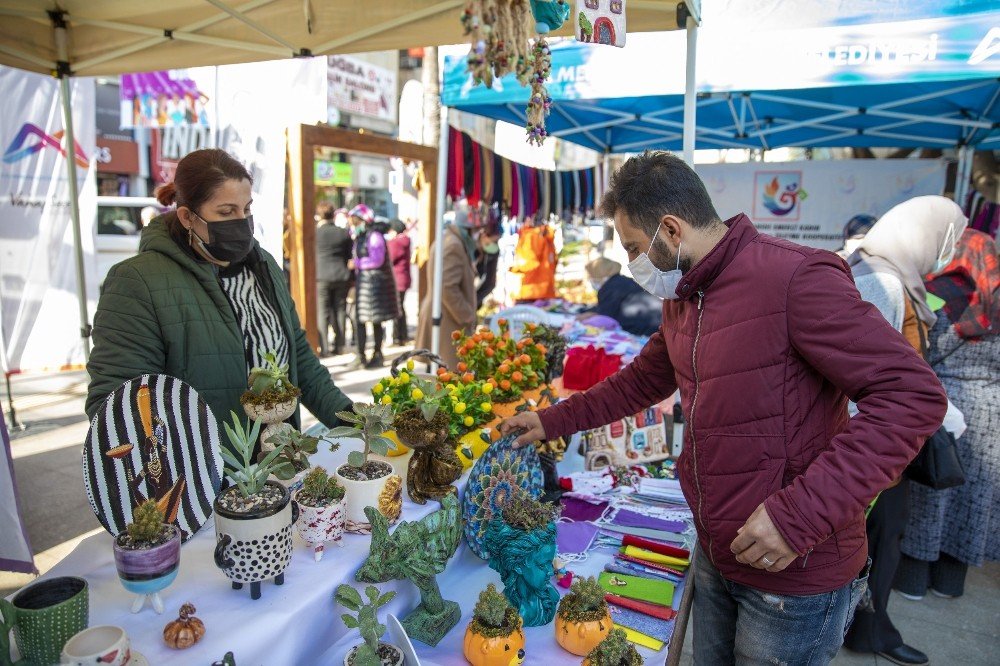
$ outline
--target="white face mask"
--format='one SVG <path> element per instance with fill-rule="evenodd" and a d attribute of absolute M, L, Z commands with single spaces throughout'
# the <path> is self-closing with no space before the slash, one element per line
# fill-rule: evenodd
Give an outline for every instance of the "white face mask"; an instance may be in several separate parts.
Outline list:
<path fill-rule="evenodd" d="M 673 270 L 664 271 L 656 267 L 649 257 L 648 253 L 656 239 L 655 234 L 648 249 L 628 264 L 633 279 L 644 289 L 651 294 L 662 299 L 679 299 L 676 290 L 683 275 L 679 267 L 681 244 L 678 248 L 677 265 Z M 656 234 L 660 233 L 658 228 Z"/>
<path fill-rule="evenodd" d="M 946 232 L 945 239 L 941 252 L 932 271 L 935 274 L 940 272 L 951 263 L 955 254 L 955 225 L 951 224 Z"/>

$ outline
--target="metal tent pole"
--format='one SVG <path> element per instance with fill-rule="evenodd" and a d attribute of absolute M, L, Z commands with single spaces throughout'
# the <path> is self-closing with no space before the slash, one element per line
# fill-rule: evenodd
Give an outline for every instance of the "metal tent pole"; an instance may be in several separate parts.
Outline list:
<path fill-rule="evenodd" d="M 435 233 L 433 262 L 432 305 L 432 324 L 431 351 L 435 354 L 439 354 L 441 346 L 440 338 L 442 315 L 442 284 L 443 271 L 444 213 L 447 189 L 449 140 L 448 107 L 442 105 L 440 111 L 440 132 L 438 152 Z"/>
<path fill-rule="evenodd" d="M 686 58 L 686 71 L 684 105 L 683 126 L 683 159 L 690 165 L 694 165 L 694 153 L 696 142 L 696 61 L 698 21 L 690 12 L 686 10 L 685 15 L 687 47 Z"/>
<path fill-rule="evenodd" d="M 65 13 L 60 11 L 51 11 L 50 16 L 54 29 L 54 36 L 58 60 L 57 76 L 60 82 L 60 93 L 64 122 L 64 152 L 67 170 L 71 219 L 74 241 L 76 277 L 79 306 L 80 331 L 85 359 L 89 362 L 91 327 L 89 321 L 84 256 L 80 221 L 79 194 L 76 166 L 76 145 L 72 111 L 70 79 L 71 72 L 68 60 L 67 37 L 67 25 Z"/>

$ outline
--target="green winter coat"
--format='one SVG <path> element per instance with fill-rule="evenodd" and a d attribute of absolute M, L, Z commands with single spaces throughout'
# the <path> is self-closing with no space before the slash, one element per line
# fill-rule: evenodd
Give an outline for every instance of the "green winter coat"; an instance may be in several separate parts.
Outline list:
<path fill-rule="evenodd" d="M 218 277 L 218 270 L 213 264 L 197 261 L 172 239 L 161 215 L 142 231 L 138 255 L 113 266 L 103 284 L 93 329 L 93 348 L 87 367 L 91 379 L 85 409 L 91 420 L 108 395 L 124 382 L 149 372 L 169 375 L 186 381 L 200 394 L 220 422 L 230 421 L 230 410 L 245 418 L 239 399 L 247 386 L 248 372 L 244 349 L 244 336 Z M 335 385 L 308 343 L 281 272 L 273 258 L 256 244 L 248 261 L 280 319 L 289 342 L 290 380 L 302 390 L 301 402 L 325 425 L 332 427 L 340 423 L 334 413 L 349 408 L 351 401 Z M 293 426 L 300 426 L 298 411 L 292 417 Z"/>

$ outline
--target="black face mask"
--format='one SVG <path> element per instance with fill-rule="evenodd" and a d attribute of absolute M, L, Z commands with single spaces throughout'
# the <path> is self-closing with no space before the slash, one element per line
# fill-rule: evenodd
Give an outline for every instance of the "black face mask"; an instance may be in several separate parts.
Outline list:
<path fill-rule="evenodd" d="M 235 219 L 211 222 L 206 221 L 199 215 L 200 219 L 205 222 L 208 230 L 209 243 L 201 242 L 205 250 L 215 259 L 232 263 L 238 263 L 245 259 L 252 249 L 254 241 L 253 232 L 253 216 Z"/>

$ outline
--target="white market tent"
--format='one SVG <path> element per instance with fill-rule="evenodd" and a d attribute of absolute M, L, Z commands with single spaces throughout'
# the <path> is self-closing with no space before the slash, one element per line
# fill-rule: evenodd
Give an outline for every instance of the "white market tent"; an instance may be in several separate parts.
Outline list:
<path fill-rule="evenodd" d="M 110 76 L 125 73 L 335 54 L 455 44 L 467 41 L 458 17 L 467 0 L 313 0 L 250 0 L 238 3 L 231 0 L 175 0 L 169 3 L 139 2 L 132 0 L 0 0 L 0 64 L 56 76 L 61 80 L 66 146 L 74 145 L 68 76 Z M 694 58 L 700 0 L 629 0 L 627 11 L 629 32 L 650 32 L 688 28 L 688 98 L 685 104 L 685 125 L 694 130 Z M 81 326 L 85 351 L 89 349 L 89 317 L 87 309 L 75 168 L 68 167 L 76 257 Z M 312 303 L 297 303 L 306 331 L 315 329 L 315 315 Z M 436 258 L 435 321 L 440 320 L 440 252 Z M 436 211 L 444 210 L 444 178 L 439 181 Z M 572 22 L 568 22 L 555 35 L 572 34 Z M 688 158 L 693 155 L 693 130 L 690 145 L 685 145 Z M 447 149 L 442 144 L 438 160 L 446 159 Z M 440 133 L 446 143 L 448 132 Z"/>

